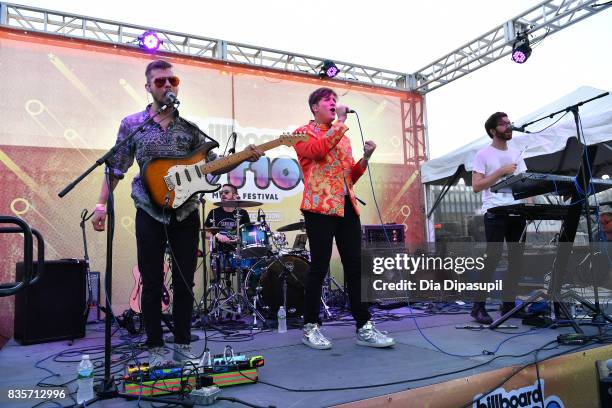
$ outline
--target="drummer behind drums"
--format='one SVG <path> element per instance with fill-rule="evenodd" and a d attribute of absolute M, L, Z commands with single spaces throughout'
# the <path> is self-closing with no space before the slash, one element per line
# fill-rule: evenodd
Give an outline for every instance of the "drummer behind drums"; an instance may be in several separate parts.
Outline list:
<path fill-rule="evenodd" d="M 237 229 L 235 215 L 235 211 L 238 211 L 240 215 L 240 224 L 242 225 L 250 223 L 249 215 L 245 209 L 236 209 L 232 207 L 216 207 L 208 213 L 205 223 L 206 228 L 214 226 L 220 228 L 220 231 L 214 235 L 217 245 L 217 251 L 223 254 L 223 259 L 227 259 L 227 255 L 235 251 L 235 247 L 237 240 Z M 236 186 L 229 184 L 224 184 L 220 191 L 221 202 L 239 199 Z M 223 267 L 228 268 L 227 262 L 223 262 Z M 207 233 L 208 238 L 213 236 Z"/>

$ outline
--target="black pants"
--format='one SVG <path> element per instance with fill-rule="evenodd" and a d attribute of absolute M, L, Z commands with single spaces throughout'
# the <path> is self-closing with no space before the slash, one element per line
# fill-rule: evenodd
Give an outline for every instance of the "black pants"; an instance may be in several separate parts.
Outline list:
<path fill-rule="evenodd" d="M 494 214 L 487 212 L 484 216 L 485 235 L 487 240 L 486 257 L 483 270 L 479 281 L 484 282 L 491 282 L 496 268 L 501 258 L 504 239 L 508 244 L 508 268 L 503 277 L 503 301 L 507 302 L 514 301 L 518 290 L 518 284 L 521 274 L 522 264 L 524 249 L 524 244 L 519 242 L 526 225 L 525 218 L 518 216 L 507 216 Z M 477 292 L 475 301 L 486 301 L 486 292 Z"/>
<path fill-rule="evenodd" d="M 172 271 L 173 304 L 172 311 L 175 329 L 175 343 L 184 344 L 189 344 L 191 336 L 191 318 L 193 302 L 192 289 L 194 285 L 194 274 L 197 262 L 198 238 L 200 223 L 197 210 L 179 223 L 173 214 L 170 224 L 166 226 L 167 230 L 167 237 L 163 225 L 139 208 L 136 215 L 136 229 L 138 264 L 142 280 L 142 287 L 141 308 L 147 336 L 146 346 L 151 347 L 158 347 L 163 345 L 161 321 L 161 300 L 164 281 L 163 265 L 166 242 L 170 244 L 173 256 Z"/>
<path fill-rule="evenodd" d="M 362 327 L 371 317 L 366 303 L 361 302 L 361 282 L 360 278 L 361 268 L 361 226 L 359 217 L 355 212 L 348 196 L 345 200 L 345 217 L 338 217 L 308 212 L 304 212 L 306 230 L 310 244 L 311 260 L 311 269 L 307 278 L 305 293 L 305 304 L 304 323 L 321 323 L 320 316 L 320 310 L 323 280 L 329 268 L 332 251 L 333 238 L 335 237 L 343 268 L 351 305 L 351 312 L 358 328 Z"/>

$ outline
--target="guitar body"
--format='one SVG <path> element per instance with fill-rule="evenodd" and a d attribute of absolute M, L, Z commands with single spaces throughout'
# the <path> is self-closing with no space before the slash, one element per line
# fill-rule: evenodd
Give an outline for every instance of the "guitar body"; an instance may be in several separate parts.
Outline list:
<path fill-rule="evenodd" d="M 218 146 L 217 142 L 208 142 L 189 156 L 179 157 L 167 157 L 152 159 L 144 166 L 141 173 L 142 179 L 152 201 L 160 208 L 165 208 L 170 211 L 178 209 L 197 193 L 218 191 L 220 184 L 209 184 L 206 175 L 232 167 L 252 157 L 252 152 L 246 150 L 241 152 L 206 163 L 205 161 L 208 151 Z M 303 133 L 285 134 L 274 140 L 254 147 L 262 151 L 266 151 L 281 145 L 292 146 L 298 142 L 306 142 L 310 135 Z"/>
<path fill-rule="evenodd" d="M 166 206 L 168 210 L 175 210 L 187 202 L 189 198 L 200 192 L 213 192 L 221 187 L 217 184 L 210 184 L 203 173 L 199 169 L 205 162 L 209 150 L 216 147 L 217 143 L 209 142 L 188 156 L 178 157 L 168 157 L 152 159 L 144 166 L 142 173 L 142 179 L 152 201 L 160 208 Z"/>
<path fill-rule="evenodd" d="M 132 270 L 134 281 L 134 286 L 130 295 L 129 302 L 131 310 L 138 314 L 142 313 L 141 308 L 141 304 L 142 284 L 141 275 L 137 265 L 135 265 Z M 161 304 L 162 308 L 162 312 L 167 311 L 170 305 L 171 300 L 170 297 L 170 293 L 165 283 L 164 283 L 162 291 L 162 300 Z M 167 275 L 169 270 L 169 266 L 167 262 L 164 262 L 164 282 L 166 281 Z"/>

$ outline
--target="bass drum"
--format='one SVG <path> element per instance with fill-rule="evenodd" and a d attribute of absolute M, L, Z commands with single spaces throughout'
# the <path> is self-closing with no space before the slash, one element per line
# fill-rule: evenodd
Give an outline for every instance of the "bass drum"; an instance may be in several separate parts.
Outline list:
<path fill-rule="evenodd" d="M 303 315 L 305 285 L 310 268 L 310 263 L 305 259 L 301 257 L 293 255 L 284 255 L 279 258 L 287 270 L 289 274 L 287 278 L 287 317 L 299 317 Z M 277 259 L 272 259 L 261 275 L 259 284 L 262 288 L 261 294 L 263 306 L 269 313 L 269 318 L 276 318 L 279 307 L 283 304 L 282 288 L 283 282 L 281 275 L 284 269 Z"/>

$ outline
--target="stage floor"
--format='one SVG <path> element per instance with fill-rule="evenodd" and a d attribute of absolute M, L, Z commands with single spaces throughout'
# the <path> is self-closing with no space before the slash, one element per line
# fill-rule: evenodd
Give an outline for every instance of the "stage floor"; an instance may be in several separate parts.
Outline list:
<path fill-rule="evenodd" d="M 534 361 L 535 350 L 548 344 L 552 349 L 538 352 L 538 360 L 572 349 L 552 343 L 560 333 L 571 333 L 571 328 L 539 329 L 521 325 L 520 319 L 511 319 L 506 323 L 518 325 L 518 329 L 507 329 L 495 331 L 456 329 L 456 325 L 473 324 L 466 310 L 431 315 L 415 309 L 413 315 L 407 307 L 388 311 L 376 310 L 377 327 L 390 333 L 396 340 L 396 346 L 390 349 L 377 349 L 356 346 L 353 322 L 346 318 L 324 324 L 324 333 L 333 340 L 333 349 L 324 351 L 313 350 L 301 344 L 301 330 L 291 328 L 285 335 L 271 331 L 255 332 L 254 336 L 243 330 L 226 337 L 217 331 L 208 330 L 208 345 L 213 354 L 222 353 L 226 344 L 231 345 L 235 352 L 264 356 L 266 365 L 259 370 L 260 383 L 224 388 L 220 395 L 237 398 L 259 406 L 296 407 L 321 407 L 350 402 L 438 383 L 512 365 L 526 364 Z M 103 323 L 87 324 L 87 336 L 74 342 L 62 341 L 26 346 L 22 346 L 11 340 L 0 352 L 0 388 L 3 394 L 0 400 L 0 405 L 7 404 L 6 391 L 10 389 L 33 389 L 38 382 L 60 384 L 74 379 L 81 354 L 90 354 L 97 367 L 96 378 L 102 378 L 103 347 L 104 343 Z M 118 346 L 113 355 L 113 372 L 123 373 L 121 360 L 130 359 L 133 353 L 142 358 L 146 357 L 146 352 L 138 347 L 142 337 L 129 337 L 114 333 L 113 344 Z M 138 402 L 114 399 L 96 402 L 93 406 L 102 407 L 138 406 Z M 10 400 L 10 407 L 32 407 L 42 400 Z M 236 407 L 241 405 L 219 400 L 214 406 L 225 407 Z M 194 351 L 201 352 L 204 347 L 204 339 L 193 343 Z M 586 333 L 595 333 L 595 327 L 583 326 Z M 67 385 L 72 393 L 77 389 L 74 381 Z M 68 399 L 59 401 L 64 407 L 74 403 Z M 41 406 L 59 406 L 48 401 Z M 194 330 L 194 334 L 203 335 L 202 330 Z M 284 390 L 262 382 L 290 389 Z M 491 312 L 494 319 L 499 312 Z M 149 403 L 141 402 L 142 407 Z"/>

